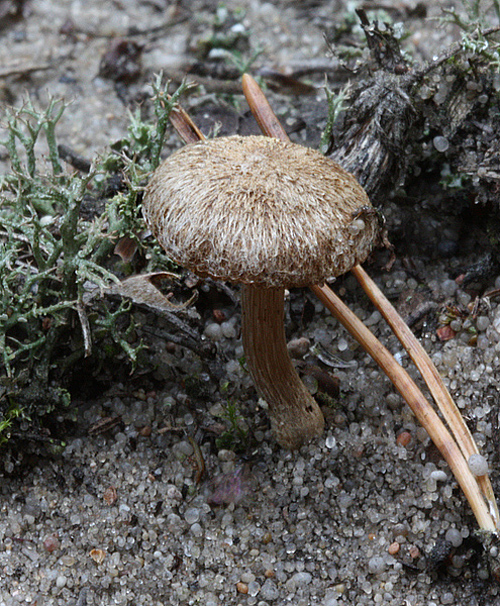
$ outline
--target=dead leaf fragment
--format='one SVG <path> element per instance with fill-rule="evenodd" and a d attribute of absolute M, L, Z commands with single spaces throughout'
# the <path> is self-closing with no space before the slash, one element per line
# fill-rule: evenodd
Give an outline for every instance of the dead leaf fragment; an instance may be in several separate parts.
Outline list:
<path fill-rule="evenodd" d="M 134 256 L 137 250 L 137 242 L 133 239 L 127 236 L 125 236 L 117 243 L 114 249 L 114 253 L 120 257 L 124 263 L 130 263 Z"/>
<path fill-rule="evenodd" d="M 440 341 L 447 341 L 455 337 L 456 333 L 449 325 L 446 325 L 441 327 L 436 330 L 436 333 Z"/>
<path fill-rule="evenodd" d="M 193 303 L 197 296 L 196 293 L 183 303 L 177 304 L 171 303 L 168 296 L 166 296 L 156 287 L 154 283 L 164 279 L 174 279 L 178 277 L 174 274 L 167 272 L 154 272 L 152 273 L 133 276 L 113 285 L 109 290 L 114 294 L 132 299 L 134 303 L 152 308 L 161 312 L 169 312 L 178 311 L 186 308 Z"/>
<path fill-rule="evenodd" d="M 89 435 L 96 435 L 104 433 L 108 431 L 117 425 L 121 422 L 121 416 L 118 416 L 112 417 L 105 417 L 92 424 L 88 431 Z"/>
<path fill-rule="evenodd" d="M 105 491 L 103 495 L 103 498 L 107 505 L 111 506 L 112 505 L 116 502 L 118 497 L 117 494 L 116 488 L 113 486 L 109 486 Z"/>

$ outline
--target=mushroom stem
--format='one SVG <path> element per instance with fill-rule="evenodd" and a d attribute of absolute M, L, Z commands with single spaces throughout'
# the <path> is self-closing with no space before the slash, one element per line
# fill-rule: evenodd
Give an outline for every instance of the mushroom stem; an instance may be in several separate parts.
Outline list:
<path fill-rule="evenodd" d="M 268 404 L 272 430 L 280 446 L 287 449 L 296 449 L 306 442 L 322 433 L 324 426 L 324 418 L 318 405 L 298 376 L 289 356 L 285 338 L 284 325 L 284 290 L 259 288 L 251 285 L 242 285 L 241 297 L 242 313 L 242 337 L 247 364 L 258 393 Z M 186 112 L 179 106 L 170 114 L 170 119 L 176 131 L 186 144 L 206 139 Z M 275 118 L 277 133 L 282 124 Z"/>
<path fill-rule="evenodd" d="M 484 500 L 475 477 L 473 476 L 463 455 L 450 433 L 409 375 L 395 360 L 392 355 L 378 340 L 373 334 L 329 287 L 315 285 L 310 288 L 337 319 L 364 348 L 383 370 L 410 407 L 421 424 L 425 429 L 447 462 L 461 487 L 471 507 L 481 529 L 493 532 L 497 532 L 497 527 L 488 507 Z"/>
<path fill-rule="evenodd" d="M 258 393 L 268 404 L 272 430 L 278 442 L 283 448 L 294 449 L 322 433 L 325 421 L 318 405 L 298 376 L 289 356 L 286 344 L 284 326 L 284 290 L 280 288 L 265 288 L 252 285 L 243 285 L 241 297 L 242 311 L 242 338 L 247 364 Z"/>

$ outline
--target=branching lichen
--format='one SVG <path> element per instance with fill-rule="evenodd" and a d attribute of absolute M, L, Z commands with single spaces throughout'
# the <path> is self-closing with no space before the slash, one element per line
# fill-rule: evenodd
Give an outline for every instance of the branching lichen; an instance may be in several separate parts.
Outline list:
<path fill-rule="evenodd" d="M 183 83 L 170 97 L 159 76 L 153 84 L 154 124 L 142 121 L 138 113 L 131 115 L 128 136 L 117 143 L 105 154 L 94 159 L 89 172 L 66 171 L 61 162 L 56 139 L 56 126 L 67 106 L 64 102 L 52 99 L 44 110 L 38 110 L 29 99 L 21 108 L 8 110 L 4 119 L 7 136 L 2 142 L 8 153 L 11 171 L 0 179 L 0 441 L 16 418 L 25 415 L 42 415 L 56 403 L 48 402 L 42 405 L 31 397 L 34 384 L 41 392 L 54 381 L 60 383 L 71 366 L 92 352 L 92 341 L 111 341 L 134 363 L 142 346 L 129 342 L 126 328 L 122 331 L 120 318 L 127 314 L 130 305 L 123 303 L 111 309 L 88 294 L 97 287 L 101 291 L 117 281 L 118 262 L 113 250 L 118 240 L 125 236 L 136 239 L 138 248 L 142 245 L 138 236 L 144 229 L 140 209 L 140 196 L 147 176 L 159 163 L 169 113 L 186 87 Z M 108 196 L 107 183 L 118 176 L 120 187 Z M 106 347 L 98 347 L 95 355 L 105 355 Z M 38 150 L 44 146 L 47 151 L 45 156 Z M 129 333 L 133 322 L 129 319 L 127 324 Z"/>

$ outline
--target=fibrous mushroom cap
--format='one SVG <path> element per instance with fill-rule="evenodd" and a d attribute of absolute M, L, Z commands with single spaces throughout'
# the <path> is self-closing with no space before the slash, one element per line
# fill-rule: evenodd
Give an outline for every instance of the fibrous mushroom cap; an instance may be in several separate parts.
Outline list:
<path fill-rule="evenodd" d="M 213 139 L 186 146 L 168 157 L 154 173 L 145 193 L 143 210 L 147 223 L 171 259 L 199 275 L 225 280 L 272 287 L 296 287 L 322 283 L 329 278 L 345 273 L 354 265 L 365 260 L 371 250 L 378 233 L 378 220 L 366 194 L 354 177 L 317 151 L 292 143 L 261 136 L 232 136 Z"/>

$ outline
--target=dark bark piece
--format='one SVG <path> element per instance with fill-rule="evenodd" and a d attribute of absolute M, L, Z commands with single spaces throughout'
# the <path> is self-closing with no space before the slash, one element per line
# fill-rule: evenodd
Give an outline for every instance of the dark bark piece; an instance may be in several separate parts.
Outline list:
<path fill-rule="evenodd" d="M 376 202 L 380 192 L 393 190 L 406 171 L 409 160 L 409 155 L 406 150 L 419 116 L 409 91 L 411 82 L 407 77 L 396 76 L 384 71 L 375 74 L 371 82 L 362 81 L 351 98 L 349 114 L 336 137 L 330 157 L 355 176 L 367 192 L 372 201 Z"/>
<path fill-rule="evenodd" d="M 420 231 L 426 232 L 434 256 L 446 256 L 457 253 L 462 242 L 454 241 L 452 249 L 445 245 L 448 231 L 462 234 L 475 249 L 489 239 L 493 250 L 478 265 L 483 269 L 498 267 L 497 237 L 500 227 L 500 210 L 498 180 L 500 176 L 500 153 L 497 142 L 500 138 L 500 102 L 494 67 L 489 56 L 480 52 L 465 51 L 459 44 L 452 46 L 429 64 L 410 68 L 405 63 L 390 27 L 379 28 L 377 23 L 370 24 L 363 11 L 358 12 L 371 54 L 371 65 L 364 66 L 370 71 L 376 65 L 376 70 L 354 84 L 349 96 L 349 108 L 336 123 L 328 155 L 358 179 L 375 205 L 386 203 L 391 197 L 396 204 L 406 203 L 404 224 L 411 225 L 413 232 L 421 242 Z M 489 39 L 500 30 L 496 26 L 474 36 Z M 443 180 L 443 170 L 455 184 L 450 188 Z M 404 193 L 396 199 L 392 196 L 398 189 Z M 489 277 L 483 271 L 480 277 L 483 281 Z M 409 199 L 405 202 L 405 194 L 410 194 L 415 201 Z M 476 268 L 471 268 L 471 275 L 477 276 Z M 478 235 L 472 236 L 474 226 Z"/>
<path fill-rule="evenodd" d="M 394 189 L 406 172 L 409 159 L 407 151 L 408 144 L 414 135 L 415 128 L 422 117 L 416 106 L 416 99 L 412 93 L 414 78 L 402 54 L 399 43 L 391 27 L 385 23 L 382 29 L 377 22 L 370 23 L 364 10 L 359 8 L 356 12 L 361 22 L 376 71 L 367 79 L 362 79 L 355 85 L 349 100 L 349 110 L 335 129 L 329 155 L 344 168 L 355 175 L 374 203 Z"/>
<path fill-rule="evenodd" d="M 384 24 L 384 29 L 380 28 L 377 22 L 370 23 L 368 18 L 364 9 L 356 9 L 356 13 L 361 23 L 372 57 L 378 66 L 386 71 L 397 74 L 402 74 L 408 72 L 408 66 L 402 54 L 399 42 L 395 37 L 392 27 L 388 24 Z"/>

